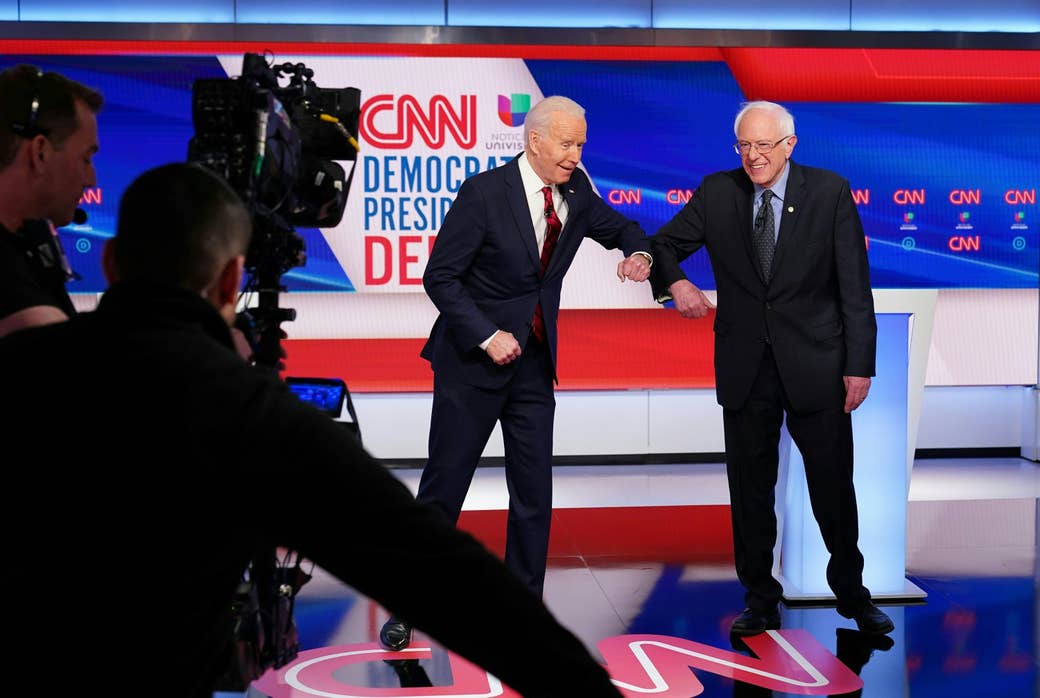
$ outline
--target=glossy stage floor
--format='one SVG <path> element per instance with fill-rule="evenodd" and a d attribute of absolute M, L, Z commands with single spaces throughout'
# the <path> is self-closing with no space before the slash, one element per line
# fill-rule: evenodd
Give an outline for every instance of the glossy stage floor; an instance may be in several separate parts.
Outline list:
<path fill-rule="evenodd" d="M 793 695 L 837 695 L 870 698 L 954 698 L 972 696 L 1039 698 L 1040 614 L 1037 550 L 1040 465 L 1020 458 L 918 460 L 913 468 L 907 526 L 907 578 L 928 594 L 922 603 L 883 606 L 896 623 L 895 631 L 883 639 L 865 637 L 831 607 L 782 607 L 783 633 L 761 637 L 757 647 L 731 645 L 728 625 L 744 603 L 732 568 L 731 533 L 723 465 L 557 466 L 553 531 L 545 595 L 547 606 L 608 666 L 619 647 L 608 638 L 636 635 L 665 637 L 667 646 L 648 658 L 641 675 L 611 676 L 636 689 L 626 695 L 766 698 Z M 385 662 L 377 651 L 370 660 L 341 665 L 320 688 L 252 687 L 248 696 L 367 696 L 500 695 L 485 683 L 483 692 L 460 690 L 445 652 L 417 631 L 412 646 L 432 648 L 417 661 Z M 296 613 L 304 659 L 371 650 L 386 611 L 318 570 L 301 592 Z M 504 541 L 504 495 L 499 468 L 480 468 L 460 524 L 501 553 Z M 802 665 L 788 670 L 766 656 L 778 646 Z M 830 672 L 823 667 L 832 655 L 859 677 Z M 395 470 L 414 490 L 418 471 Z M 667 670 L 653 657 L 688 658 Z"/>

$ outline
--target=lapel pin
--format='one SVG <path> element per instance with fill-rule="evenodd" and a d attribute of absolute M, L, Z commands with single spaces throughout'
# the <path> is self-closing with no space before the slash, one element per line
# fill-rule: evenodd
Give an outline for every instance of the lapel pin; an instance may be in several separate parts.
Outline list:
<path fill-rule="evenodd" d="M 788 213 L 792 213 L 794 212 L 794 208 L 793 206 L 789 206 L 787 209 Z"/>

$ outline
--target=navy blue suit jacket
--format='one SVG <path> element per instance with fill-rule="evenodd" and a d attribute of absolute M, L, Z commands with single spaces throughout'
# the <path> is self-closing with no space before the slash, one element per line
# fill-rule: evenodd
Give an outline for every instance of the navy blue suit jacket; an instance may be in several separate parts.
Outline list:
<path fill-rule="evenodd" d="M 505 165 L 470 177 L 463 184 L 440 229 L 423 277 L 425 290 L 440 312 L 422 353 L 440 376 L 491 389 L 503 386 L 515 372 L 516 361 L 498 367 L 478 345 L 499 329 L 512 333 L 523 348 L 527 343 L 536 306 L 540 301 L 555 374 L 557 346 L 557 323 L 563 279 L 584 237 L 592 238 L 607 249 L 621 248 L 626 257 L 638 251 L 649 251 L 649 242 L 640 226 L 614 210 L 595 193 L 584 171 L 576 168 L 569 182 L 559 187 L 569 209 L 566 223 L 543 277 L 531 215 L 522 183 L 517 158 Z M 613 269 L 604 269 L 603 274 L 613 274 Z"/>

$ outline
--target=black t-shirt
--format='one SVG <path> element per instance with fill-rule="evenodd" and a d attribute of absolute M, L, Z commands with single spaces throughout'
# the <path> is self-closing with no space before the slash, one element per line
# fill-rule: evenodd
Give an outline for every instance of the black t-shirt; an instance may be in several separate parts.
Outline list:
<path fill-rule="evenodd" d="M 23 309 L 36 306 L 55 306 L 71 317 L 76 312 L 65 286 L 65 275 L 59 261 L 53 258 L 49 251 L 41 251 L 21 234 L 11 232 L 0 225 L 0 319 Z"/>

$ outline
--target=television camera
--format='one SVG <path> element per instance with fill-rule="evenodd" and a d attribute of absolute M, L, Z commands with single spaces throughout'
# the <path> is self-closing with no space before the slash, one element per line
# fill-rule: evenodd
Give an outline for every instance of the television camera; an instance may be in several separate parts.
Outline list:
<path fill-rule="evenodd" d="M 283 369 L 280 322 L 295 320 L 295 310 L 278 306 L 282 274 L 305 263 L 305 244 L 294 226 L 333 227 L 342 220 L 352 178 L 337 161 L 356 161 L 360 90 L 352 87 L 329 89 L 316 86 L 312 70 L 302 63 L 269 64 L 265 56 L 246 52 L 239 78 L 195 80 L 192 90 L 193 135 L 188 146 L 188 159 L 220 174 L 240 196 L 252 217 L 253 232 L 245 263 L 247 277 L 244 292 L 258 292 L 258 306 L 239 313 L 238 323 L 251 343 L 256 363 L 277 370 Z M 254 556 L 229 606 L 233 631 L 231 660 L 214 689 L 242 691 L 267 668 L 281 667 L 296 657 L 299 648 L 293 611 L 296 592 L 311 577 L 301 569 L 301 558 L 292 551 L 259 550 Z"/>
<path fill-rule="evenodd" d="M 304 240 L 295 231 L 295 226 L 334 227 L 342 220 L 353 172 L 348 177 L 338 161 L 356 161 L 358 150 L 357 136 L 361 94 L 357 88 L 319 88 L 313 79 L 313 71 L 301 63 L 269 63 L 264 55 L 245 53 L 241 76 L 227 79 L 197 79 L 192 86 L 192 110 L 194 134 L 188 145 L 188 161 L 200 163 L 222 175 L 243 199 L 253 219 L 253 236 L 246 258 L 247 281 L 245 291 L 258 293 L 258 305 L 240 314 L 257 363 L 281 369 L 280 322 L 295 320 L 295 310 L 277 306 L 283 273 L 305 264 Z"/>

